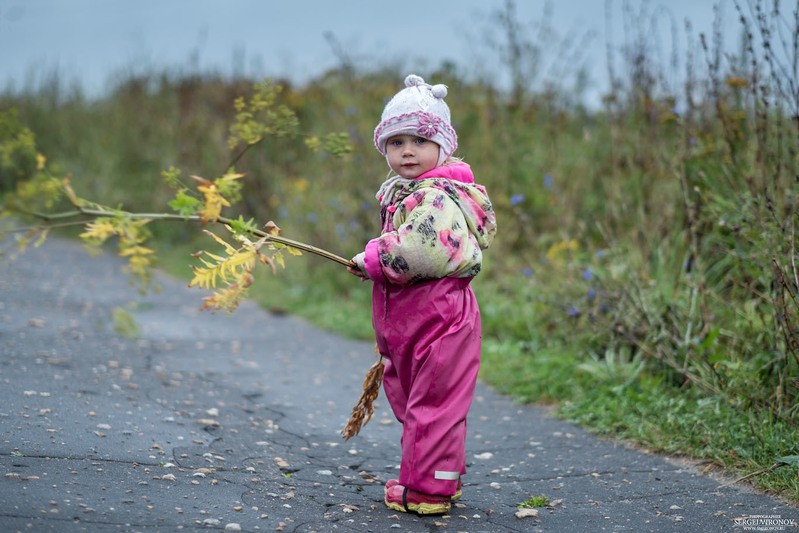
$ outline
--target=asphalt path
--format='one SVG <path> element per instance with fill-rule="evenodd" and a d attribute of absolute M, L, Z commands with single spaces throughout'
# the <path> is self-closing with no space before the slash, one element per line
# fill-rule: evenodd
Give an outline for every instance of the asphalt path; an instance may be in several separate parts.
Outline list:
<path fill-rule="evenodd" d="M 382 503 L 385 480 L 398 476 L 400 429 L 381 394 L 375 418 L 356 438 L 344 442 L 339 435 L 360 392 L 363 376 L 374 360 L 373 343 L 348 340 L 320 330 L 295 317 L 269 314 L 248 301 L 233 316 L 199 311 L 203 293 L 163 274 L 156 277 L 157 292 L 140 295 L 121 271 L 124 262 L 110 253 L 93 258 L 77 243 L 51 238 L 43 247 L 2 259 L 0 274 L 0 532 L 241 531 L 328 532 L 332 531 L 595 532 L 744 531 L 744 517 L 767 516 L 785 531 L 787 520 L 799 520 L 799 509 L 742 485 L 703 475 L 687 463 L 637 451 L 616 442 L 597 438 L 573 425 L 551 417 L 545 408 L 519 405 L 479 384 L 470 416 L 467 448 L 468 470 L 461 499 L 447 516 L 423 517 L 391 511 Z M 519 502 L 545 494 L 551 505 L 536 510 L 537 516 L 517 516 Z M 139 333 L 123 335 L 116 325 L 133 316 Z"/>

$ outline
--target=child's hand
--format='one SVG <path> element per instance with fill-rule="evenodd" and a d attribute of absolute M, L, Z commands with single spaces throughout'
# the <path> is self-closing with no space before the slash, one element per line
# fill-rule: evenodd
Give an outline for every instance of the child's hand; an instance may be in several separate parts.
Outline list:
<path fill-rule="evenodd" d="M 365 281 L 365 280 L 369 279 L 367 275 L 359 269 L 350 266 L 349 268 L 348 266 L 348 271 L 352 274 L 360 278 Z"/>
<path fill-rule="evenodd" d="M 368 275 L 359 267 L 363 264 L 363 256 L 365 255 L 363 252 L 353 257 L 351 261 L 354 266 L 348 266 L 348 271 L 352 274 L 360 278 L 364 281 L 369 279 Z"/>

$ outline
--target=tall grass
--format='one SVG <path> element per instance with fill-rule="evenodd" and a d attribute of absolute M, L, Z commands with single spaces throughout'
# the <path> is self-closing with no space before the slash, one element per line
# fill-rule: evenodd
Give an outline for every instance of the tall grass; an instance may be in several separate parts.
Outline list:
<path fill-rule="evenodd" d="M 796 264 L 797 182 L 799 178 L 799 5 L 785 14 L 777 1 L 734 2 L 743 38 L 738 53 L 724 51 L 719 27 L 710 35 L 694 35 L 688 23 L 685 29 L 690 51 L 681 63 L 673 52 L 664 63 L 651 30 L 664 13 L 623 7 L 627 39 L 619 48 L 608 46 L 608 68 L 612 84 L 600 110 L 585 109 L 577 97 L 584 88 L 579 49 L 589 38 L 568 36 L 559 48 L 572 60 L 533 92 L 527 83 L 543 70 L 541 33 L 526 34 L 508 1 L 497 11 L 494 48 L 513 79 L 510 92 L 460 75 L 451 64 L 424 76 L 448 85 L 461 154 L 488 188 L 498 214 L 500 233 L 475 284 L 480 297 L 487 340 L 486 377 L 502 388 L 530 400 L 574 401 L 577 396 L 594 398 L 593 386 L 603 383 L 626 400 L 613 404 L 624 412 L 645 389 L 664 399 L 651 404 L 686 406 L 679 396 L 736 408 L 758 419 L 768 418 L 781 436 L 773 454 L 798 454 L 795 433 L 799 418 L 799 275 Z M 233 115 L 232 100 L 252 90 L 252 80 L 225 81 L 212 76 L 161 74 L 130 76 L 107 97 L 93 102 L 55 82 L 27 93 L 0 95 L 0 110 L 16 108 L 22 121 L 36 133 L 40 149 L 72 174 L 74 186 L 85 195 L 140 212 L 164 205 L 170 192 L 161 185 L 160 172 L 171 165 L 208 178 L 221 174 L 230 161 L 225 139 Z M 355 254 L 378 229 L 373 194 L 388 169 L 372 147 L 372 131 L 384 104 L 406 73 L 389 68 L 359 73 L 347 63 L 297 88 L 286 82 L 280 99 L 297 111 L 303 131 L 297 138 L 276 138 L 250 152 L 236 167 L 247 175 L 241 214 L 262 221 L 275 220 L 286 234 L 347 256 Z M 311 259 L 294 261 L 279 282 L 266 281 L 270 308 L 286 307 L 353 334 L 369 335 L 368 292 L 341 269 Z M 307 152 L 303 139 L 331 131 L 347 131 L 354 149 L 344 160 Z M 177 224 L 155 228 L 163 248 L 198 246 L 191 231 Z M 603 418 L 588 408 L 573 416 L 589 422 Z M 0 185 L 8 191 L 17 177 L 0 173 Z"/>

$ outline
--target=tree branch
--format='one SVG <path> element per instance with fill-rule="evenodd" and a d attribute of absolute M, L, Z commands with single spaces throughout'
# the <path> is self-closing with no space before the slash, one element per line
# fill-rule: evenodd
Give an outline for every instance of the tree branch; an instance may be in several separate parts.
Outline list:
<path fill-rule="evenodd" d="M 277 235 L 273 235 L 261 230 L 254 230 L 254 234 L 267 240 L 314 254 L 348 267 L 353 267 L 356 265 L 351 261 L 326 250 L 314 246 Z M 28 214 L 45 221 L 59 220 L 82 215 L 93 217 L 107 217 L 116 216 L 117 212 L 98 209 L 89 209 L 78 206 L 77 210 L 49 214 L 51 213 L 28 212 Z M 134 219 L 144 219 L 174 221 L 194 221 L 201 222 L 201 217 L 197 215 L 186 216 L 166 213 L 135 213 L 125 212 L 125 216 Z M 227 225 L 231 225 L 234 221 L 225 217 L 219 217 L 215 222 Z"/>

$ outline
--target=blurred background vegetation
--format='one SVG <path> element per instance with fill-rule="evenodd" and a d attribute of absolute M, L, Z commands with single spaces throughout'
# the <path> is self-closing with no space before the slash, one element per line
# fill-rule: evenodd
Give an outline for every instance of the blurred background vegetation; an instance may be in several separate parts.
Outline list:
<path fill-rule="evenodd" d="M 499 234 L 474 285 L 481 304 L 485 331 L 483 380 L 523 401 L 553 404 L 558 414 L 607 435 L 630 440 L 649 449 L 694 457 L 709 468 L 722 467 L 799 503 L 799 314 L 796 236 L 799 171 L 799 3 L 782 12 L 778 1 L 735 2 L 740 23 L 739 47 L 734 55 L 721 50 L 721 35 L 689 35 L 688 56 L 663 63 L 646 27 L 658 13 L 624 11 L 631 29 L 621 50 L 606 57 L 612 86 L 597 109 L 582 104 L 585 81 L 578 66 L 583 40 L 573 36 L 554 47 L 538 34 L 525 33 L 513 19 L 513 2 L 506 2 L 491 21 L 497 62 L 512 76 L 511 88 L 502 90 L 484 81 L 471 81 L 452 63 L 419 75 L 450 87 L 449 103 L 459 138 L 459 152 L 488 190 L 498 214 Z M 77 86 L 64 86 L 56 75 L 36 88 L 0 94 L 0 137 L 29 127 L 39 151 L 68 175 L 79 195 L 133 211 L 162 210 L 174 192 L 163 183 L 162 171 L 172 166 L 210 179 L 222 175 L 231 157 L 226 138 L 234 118 L 233 99 L 251 94 L 255 80 L 163 72 L 123 78 L 101 99 L 88 99 Z M 283 88 L 278 100 L 297 112 L 300 134 L 273 138 L 251 150 L 235 166 L 247 176 L 236 215 L 277 222 L 288 236 L 351 258 L 379 230 L 374 192 L 386 175 L 387 167 L 372 145 L 372 132 L 386 100 L 399 89 L 406 72 L 390 67 L 361 72 L 342 59 L 342 65 L 299 87 L 275 79 Z M 371 338 L 369 289 L 339 266 L 314 257 L 289 260 L 286 271 L 258 276 L 251 296 L 273 311 L 297 313 L 324 327 L 361 338 Z M 181 277 L 190 276 L 191 252 L 210 245 L 194 225 L 165 223 L 152 227 L 161 267 Z M 7 194 L 36 169 L 35 150 L 0 153 L 0 194 Z M 343 157 L 307 148 L 331 132 L 345 132 L 353 149 Z"/>

